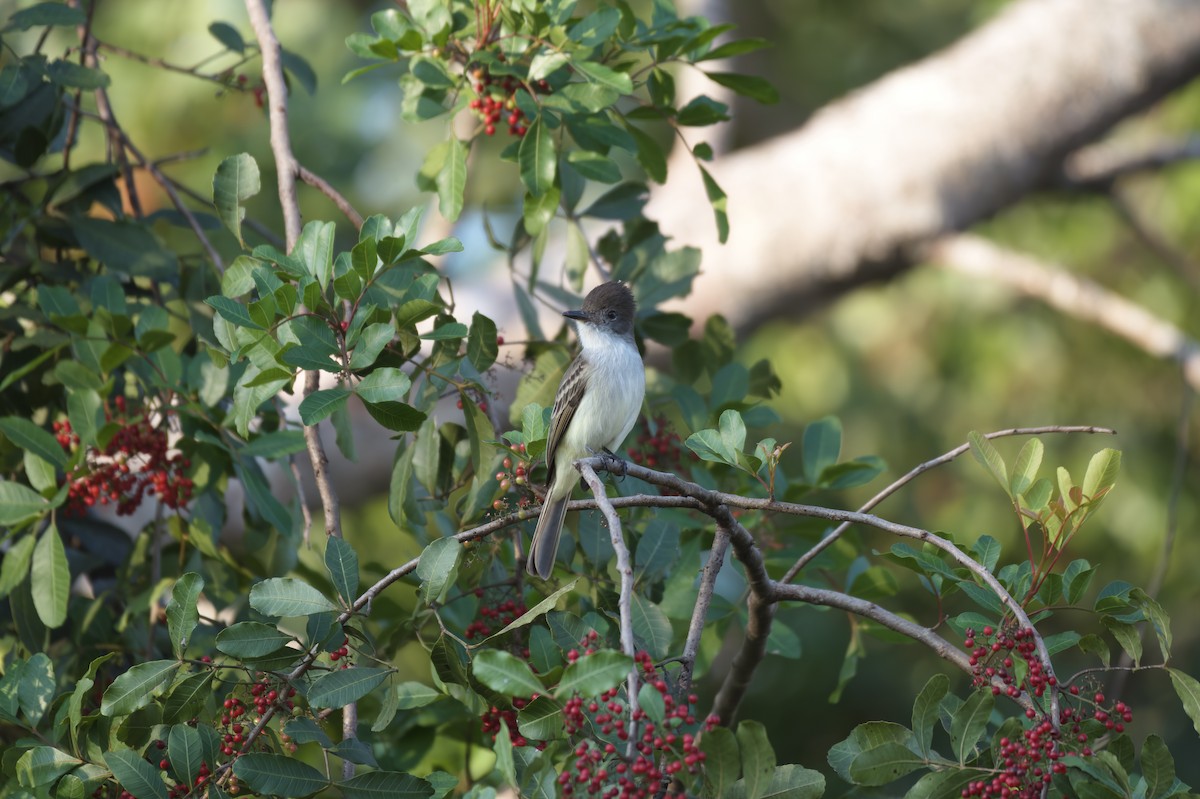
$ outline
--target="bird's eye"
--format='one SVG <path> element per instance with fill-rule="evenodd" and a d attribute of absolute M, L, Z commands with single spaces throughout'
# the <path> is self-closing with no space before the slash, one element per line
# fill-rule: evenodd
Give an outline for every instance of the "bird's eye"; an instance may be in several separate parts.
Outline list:
<path fill-rule="evenodd" d="M 606 314 L 608 321 L 615 321 L 618 317 L 617 312 L 613 309 L 609 309 Z"/>

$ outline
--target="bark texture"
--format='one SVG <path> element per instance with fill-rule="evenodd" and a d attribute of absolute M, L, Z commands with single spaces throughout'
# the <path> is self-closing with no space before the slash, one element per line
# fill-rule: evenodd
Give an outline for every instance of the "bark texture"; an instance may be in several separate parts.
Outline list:
<path fill-rule="evenodd" d="M 669 182 L 655 191 L 649 212 L 675 240 L 704 248 L 704 272 L 687 307 L 699 317 L 719 308 L 740 328 L 777 314 L 793 314 L 863 282 L 888 276 L 913 264 L 917 245 L 980 221 L 1058 179 L 1067 155 L 1200 74 L 1200 4 L 1190 0 L 1019 0 L 987 24 L 945 50 L 891 74 L 822 109 L 803 128 L 717 160 L 712 171 L 728 194 L 732 233 L 726 246 L 717 245 L 715 228 L 693 167 L 675 162 Z M 730 285 L 736 286 L 737 305 L 729 304 Z"/>

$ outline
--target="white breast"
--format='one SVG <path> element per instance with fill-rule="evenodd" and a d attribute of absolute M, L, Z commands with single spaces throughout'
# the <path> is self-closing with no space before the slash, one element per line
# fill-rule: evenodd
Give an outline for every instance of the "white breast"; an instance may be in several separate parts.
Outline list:
<path fill-rule="evenodd" d="M 580 452 L 593 452 L 606 448 L 615 453 L 636 422 L 641 410 L 645 391 L 644 367 L 635 344 L 629 339 L 618 337 L 587 324 L 578 324 L 577 328 L 590 368 L 590 375 L 584 397 L 564 437 L 567 451 Z"/>

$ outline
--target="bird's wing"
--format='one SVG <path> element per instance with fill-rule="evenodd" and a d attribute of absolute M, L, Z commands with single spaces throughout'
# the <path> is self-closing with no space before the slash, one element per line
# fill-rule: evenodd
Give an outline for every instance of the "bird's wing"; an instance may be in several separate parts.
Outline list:
<path fill-rule="evenodd" d="M 552 411 L 551 423 L 547 439 L 546 460 L 548 473 L 547 480 L 548 485 L 553 482 L 555 471 L 555 457 L 558 446 L 570 423 L 583 397 L 586 386 L 585 372 L 586 360 L 582 351 L 572 362 L 565 373 L 556 395 Z"/>

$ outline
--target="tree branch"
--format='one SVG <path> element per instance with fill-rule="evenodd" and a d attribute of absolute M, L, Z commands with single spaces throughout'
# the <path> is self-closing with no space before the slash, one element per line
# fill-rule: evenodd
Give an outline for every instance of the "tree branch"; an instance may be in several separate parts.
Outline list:
<path fill-rule="evenodd" d="M 920 464 L 879 492 L 859 508 L 859 512 L 867 512 L 917 477 L 930 469 L 950 462 L 969 450 L 971 444 L 965 443 L 937 457 Z M 1098 433 L 1115 434 L 1114 429 L 1092 426 L 1067 426 L 1055 425 L 1049 426 L 1007 429 L 984 434 L 984 438 L 989 440 L 1009 436 L 1040 435 L 1051 433 Z M 781 579 L 783 583 L 791 582 L 804 567 L 848 530 L 851 524 L 847 522 L 843 522 L 823 538 L 793 564 Z"/>
<path fill-rule="evenodd" d="M 894 71 L 820 110 L 802 128 L 714 161 L 709 171 L 727 193 L 731 231 L 727 245 L 719 246 L 705 194 L 687 170 L 676 170 L 667 185 L 655 188 L 647 212 L 676 243 L 697 246 L 706 253 L 705 268 L 687 302 L 695 317 L 720 310 L 739 329 L 774 315 L 794 316 L 864 282 L 887 278 L 913 265 L 912 247 L 990 217 L 1035 191 L 1057 185 L 1064 157 L 1191 80 L 1200 72 L 1200 4 L 1169 0 L 1017 0 L 968 36 L 922 61 Z M 737 285 L 739 302 L 729 303 L 729 285 Z"/>
<path fill-rule="evenodd" d="M 975 278 L 982 278 L 1006 285 L 1028 296 L 1034 297 L 1075 318 L 1093 323 L 1117 335 L 1151 355 L 1180 362 L 1186 382 L 1194 389 L 1200 389 L 1200 342 L 1188 336 L 1179 328 L 1159 318 L 1141 306 L 1091 281 L 1038 261 L 1031 257 L 1009 251 L 974 235 L 957 235 L 940 239 L 927 248 L 926 255 L 936 264 Z"/>
<path fill-rule="evenodd" d="M 691 687 L 696 659 L 708 612 L 715 589 L 716 579 L 725 561 L 725 556 L 729 546 L 730 533 L 727 528 L 718 525 L 711 550 L 708 558 L 701 570 L 696 602 L 681 655 L 682 670 L 678 683 L 677 694 L 680 699 L 686 697 Z"/>
<path fill-rule="evenodd" d="M 620 589 L 618 603 L 622 651 L 634 661 L 627 679 L 627 700 L 630 717 L 630 735 L 627 756 L 632 758 L 634 744 L 637 740 L 638 700 L 638 669 L 633 632 L 632 610 L 633 594 L 633 568 L 628 548 L 624 540 L 619 517 L 608 499 L 604 485 L 590 464 L 577 461 L 576 466 L 591 491 L 606 520 L 615 553 L 617 570 L 620 577 Z"/>

